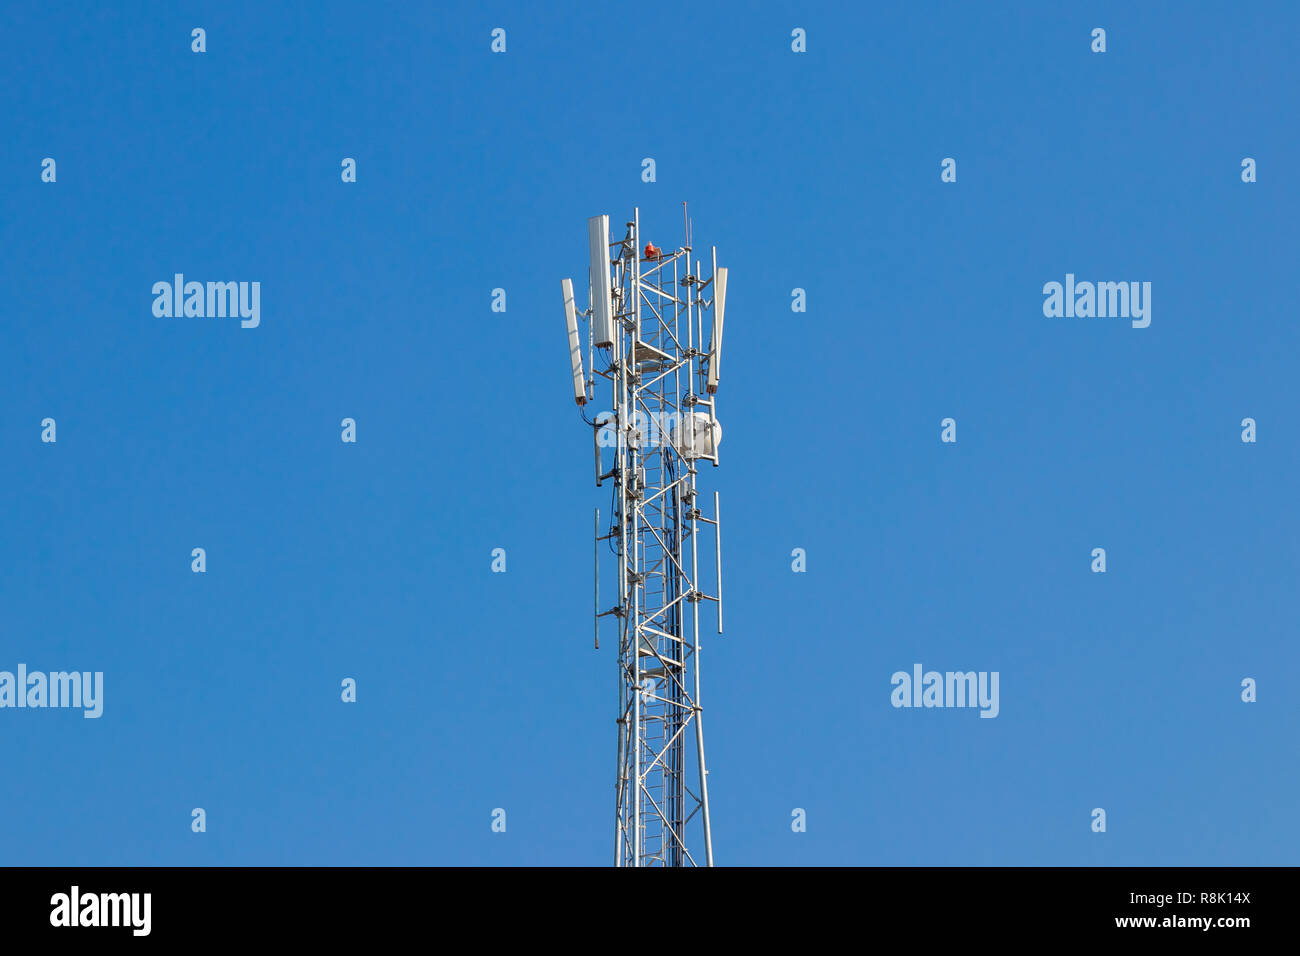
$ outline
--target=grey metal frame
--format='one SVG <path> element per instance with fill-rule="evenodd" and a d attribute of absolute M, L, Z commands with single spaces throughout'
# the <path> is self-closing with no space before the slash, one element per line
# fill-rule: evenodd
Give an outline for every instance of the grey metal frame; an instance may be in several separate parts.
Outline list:
<path fill-rule="evenodd" d="M 711 427 L 716 421 L 716 396 L 704 393 L 711 348 L 704 336 L 704 316 L 713 312 L 712 288 L 717 271 L 716 249 L 712 256 L 712 276 L 703 280 L 699 260 L 692 261 L 689 226 L 682 246 L 653 260 L 643 260 L 639 213 L 637 209 L 623 239 L 611 242 L 610 275 L 614 336 L 612 347 L 597 349 L 589 320 L 588 403 L 601 391 L 610 396 L 616 447 L 602 449 L 596 424 L 596 482 L 613 481 L 613 509 L 604 526 L 596 509 L 595 642 L 598 648 L 602 619 L 618 621 L 618 690 L 615 855 L 616 866 L 674 866 L 713 865 L 700 685 L 700 603 L 711 600 L 717 604 L 717 631 L 722 634 L 720 521 L 718 494 L 714 492 L 711 518 L 700 509 L 696 483 L 700 463 L 718 464 L 716 440 L 708 456 L 697 446 L 693 413 L 706 412 Z M 604 546 L 605 559 L 617 564 L 615 604 L 601 605 L 599 566 Z M 701 587 L 700 567 L 713 552 L 716 579 L 710 594 Z"/>

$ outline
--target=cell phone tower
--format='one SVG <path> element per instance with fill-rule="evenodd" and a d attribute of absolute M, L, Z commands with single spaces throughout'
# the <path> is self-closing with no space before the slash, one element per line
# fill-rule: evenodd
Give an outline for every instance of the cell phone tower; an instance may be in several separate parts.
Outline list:
<path fill-rule="evenodd" d="M 596 485 L 611 484 L 612 501 L 603 525 L 599 507 L 595 513 L 594 638 L 599 649 L 602 620 L 612 619 L 618 635 L 618 683 L 615 866 L 713 866 L 701 701 L 701 609 L 709 603 L 716 605 L 717 633 L 722 634 L 721 541 L 718 493 L 713 492 L 710 517 L 701 506 L 695 480 L 704 461 L 717 468 L 721 429 L 716 413 L 727 277 L 712 249 L 707 280 L 700 260 L 692 257 L 690 222 L 683 203 L 684 245 L 671 252 L 642 241 L 639 210 L 635 210 L 623 239 L 611 243 L 608 214 L 589 218 L 589 308 L 577 311 L 571 279 L 562 280 L 574 398 L 593 434 Z M 613 604 L 601 600 L 601 562 L 613 570 Z M 591 419 L 585 410 L 599 395 L 608 396 L 606 409 Z M 587 325 L 586 375 L 578 320 Z M 702 570 L 712 564 L 711 594 L 702 587 Z"/>

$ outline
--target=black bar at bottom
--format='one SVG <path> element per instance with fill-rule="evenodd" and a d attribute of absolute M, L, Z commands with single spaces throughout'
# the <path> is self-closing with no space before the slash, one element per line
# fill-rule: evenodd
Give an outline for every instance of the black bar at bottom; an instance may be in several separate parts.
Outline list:
<path fill-rule="evenodd" d="M 601 869 L 285 868 L 0 868 L 0 929 L 7 944 L 25 939 L 95 945 L 111 940 L 215 943 L 289 939 L 335 945 L 399 940 L 424 933 L 474 927 L 483 945 L 511 932 L 540 940 L 615 944 L 619 915 L 691 896 L 695 902 L 682 910 L 685 923 L 699 919 L 705 938 L 730 934 L 732 941 L 780 928 L 821 938 L 840 927 L 861 942 L 902 932 L 928 944 L 950 938 L 963 941 L 1104 938 L 1180 944 L 1197 937 L 1225 945 L 1286 931 L 1291 916 L 1285 912 L 1296 882 L 1295 870 L 1278 868 L 1073 868 L 719 869 L 710 874 L 617 874 Z"/>

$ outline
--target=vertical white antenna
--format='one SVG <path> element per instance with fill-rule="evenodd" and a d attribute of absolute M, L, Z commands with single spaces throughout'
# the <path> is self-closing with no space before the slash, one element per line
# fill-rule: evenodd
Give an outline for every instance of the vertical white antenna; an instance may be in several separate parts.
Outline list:
<path fill-rule="evenodd" d="M 715 394 L 718 389 L 720 370 L 720 358 L 723 334 L 727 280 L 727 267 L 717 267 L 714 274 L 713 307 L 714 312 L 710 345 L 706 389 L 709 394 Z"/>
<path fill-rule="evenodd" d="M 561 281 L 565 312 L 575 400 L 579 407 L 587 402 L 584 381 L 581 350 L 572 283 L 570 279 L 566 278 Z"/>
<path fill-rule="evenodd" d="M 612 345 L 614 337 L 611 313 L 610 257 L 609 244 L 609 215 L 600 215 L 589 218 L 590 279 L 592 320 L 594 343 L 598 348 Z"/>

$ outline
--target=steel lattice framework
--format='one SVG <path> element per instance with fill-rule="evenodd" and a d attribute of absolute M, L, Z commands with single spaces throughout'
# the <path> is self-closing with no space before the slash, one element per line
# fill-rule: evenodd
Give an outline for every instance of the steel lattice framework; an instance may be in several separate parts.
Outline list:
<path fill-rule="evenodd" d="M 683 245 L 673 252 L 641 247 L 639 209 L 628 223 L 625 238 L 610 243 L 607 267 L 597 249 L 609 237 L 606 216 L 590 221 L 593 248 L 588 353 L 590 374 L 579 387 L 581 354 L 575 362 L 575 395 L 580 405 L 607 393 L 611 409 L 588 421 L 595 437 L 596 485 L 611 484 L 612 502 L 605 524 L 596 510 L 595 640 L 598 648 L 602 618 L 617 620 L 619 688 L 615 860 L 617 866 L 713 865 L 700 689 L 701 605 L 715 604 L 718 634 L 722 632 L 721 541 L 718 494 L 714 491 L 708 515 L 701 507 L 695 480 L 704 461 L 717 467 L 721 430 L 715 411 L 726 279 L 713 249 L 710 278 L 702 278 L 702 262 L 692 259 L 689 219 Z M 615 566 L 615 604 L 601 604 L 601 562 Z M 701 567 L 712 565 L 709 592 L 701 586 Z M 607 289 L 610 301 L 608 317 L 598 307 Z M 571 356 L 578 337 L 570 318 Z M 605 267 L 610 271 L 607 288 L 599 280 Z M 566 306 L 570 307 L 571 287 L 565 282 Z"/>

